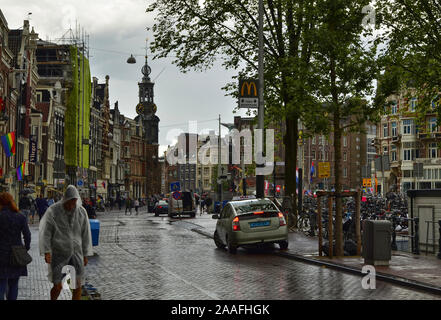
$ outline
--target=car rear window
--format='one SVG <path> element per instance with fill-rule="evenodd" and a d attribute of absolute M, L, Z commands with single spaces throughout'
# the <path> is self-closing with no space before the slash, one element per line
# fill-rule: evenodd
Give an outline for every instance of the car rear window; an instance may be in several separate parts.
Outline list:
<path fill-rule="evenodd" d="M 250 202 L 246 201 L 248 202 L 236 203 L 232 203 L 238 215 L 245 214 L 252 212 L 263 211 L 278 211 L 277 207 L 271 202 Z"/>
<path fill-rule="evenodd" d="M 166 205 L 169 204 L 165 201 L 160 201 L 159 200 L 158 205 Z"/>

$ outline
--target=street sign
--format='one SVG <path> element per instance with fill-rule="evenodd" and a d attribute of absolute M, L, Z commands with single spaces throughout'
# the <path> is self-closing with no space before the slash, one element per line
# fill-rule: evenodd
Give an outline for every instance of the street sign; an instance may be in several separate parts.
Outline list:
<path fill-rule="evenodd" d="M 83 184 L 83 180 L 79 179 L 81 180 L 78 180 L 77 185 L 78 187 L 82 187 L 84 183 Z"/>
<path fill-rule="evenodd" d="M 280 192 L 281 190 L 281 186 L 280 185 L 276 185 L 276 192 Z"/>
<path fill-rule="evenodd" d="M 258 79 L 239 79 L 239 108 L 254 108 L 258 109 L 259 105 L 259 84 Z"/>
<path fill-rule="evenodd" d="M 180 183 L 181 182 L 174 182 L 170 183 L 170 190 L 173 191 L 179 191 L 181 190 Z"/>
<path fill-rule="evenodd" d="M 318 174 L 319 178 L 330 178 L 330 173 L 331 169 L 330 166 L 330 162 L 319 162 L 318 167 Z"/>
<path fill-rule="evenodd" d="M 372 187 L 372 180 L 369 178 L 364 178 L 363 181 L 363 187 Z"/>
<path fill-rule="evenodd" d="M 176 200 L 180 200 L 181 198 L 181 192 L 179 191 L 175 191 L 174 193 L 173 191 L 172 197 Z"/>

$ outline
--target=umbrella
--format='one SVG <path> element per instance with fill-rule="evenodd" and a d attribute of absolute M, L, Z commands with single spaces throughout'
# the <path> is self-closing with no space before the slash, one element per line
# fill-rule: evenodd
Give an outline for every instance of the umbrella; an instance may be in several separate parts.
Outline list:
<path fill-rule="evenodd" d="M 27 195 L 28 194 L 35 193 L 35 190 L 28 188 L 23 189 L 20 193 L 21 194 Z"/>

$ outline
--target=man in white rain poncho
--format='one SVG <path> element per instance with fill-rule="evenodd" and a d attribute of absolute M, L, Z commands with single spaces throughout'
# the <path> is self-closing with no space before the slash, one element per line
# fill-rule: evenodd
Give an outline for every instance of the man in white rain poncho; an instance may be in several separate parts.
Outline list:
<path fill-rule="evenodd" d="M 75 186 L 69 185 L 66 190 L 63 199 L 57 202 L 48 208 L 40 224 L 39 231 L 39 236 L 40 254 L 45 256 L 49 271 L 48 278 L 54 285 L 51 291 L 51 300 L 57 299 L 63 287 L 62 281 L 65 276 L 63 268 L 68 265 L 73 266 L 75 270 L 76 283 L 72 299 L 77 300 L 81 299 L 81 285 L 84 281 L 84 276 L 85 272 L 84 267 L 88 264 L 87 256 L 93 256 L 91 233 L 89 222 L 86 210 L 82 206 L 80 196 Z M 71 283 L 75 277 L 72 276 Z"/>

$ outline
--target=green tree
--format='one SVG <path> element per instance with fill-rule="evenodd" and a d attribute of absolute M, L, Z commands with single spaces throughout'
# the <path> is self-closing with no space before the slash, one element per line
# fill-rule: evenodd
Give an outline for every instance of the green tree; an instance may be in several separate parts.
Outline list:
<path fill-rule="evenodd" d="M 166 57 L 173 54 L 176 58 L 173 62 L 184 72 L 191 70 L 205 70 L 212 67 L 215 61 L 221 61 L 223 67 L 239 71 L 234 83 L 227 84 L 224 89 L 232 96 L 237 96 L 237 77 L 257 77 L 258 61 L 258 0 L 204 0 L 202 6 L 198 0 L 176 0 L 171 4 L 169 0 L 156 0 L 146 11 L 150 13 L 155 12 L 155 22 L 153 29 L 155 39 L 151 46 L 156 58 Z M 314 28 L 316 11 L 312 0 L 265 0 L 264 25 L 265 89 L 266 116 L 269 122 L 273 119 L 284 119 L 286 128 L 284 139 L 286 150 L 286 192 L 296 200 L 296 171 L 298 128 L 298 121 L 314 101 L 309 90 L 305 75 L 308 71 L 311 54 L 311 46 L 308 32 Z"/>
<path fill-rule="evenodd" d="M 378 110 L 369 103 L 367 97 L 374 94 L 374 84 L 378 71 L 376 65 L 376 43 L 372 37 L 372 28 L 362 24 L 367 19 L 362 9 L 369 4 L 369 0 L 362 1 L 332 0 L 330 1 L 316 1 L 317 9 L 320 14 L 317 17 L 317 25 L 312 35 L 313 43 L 311 64 L 313 69 L 311 77 L 315 79 L 310 81 L 316 97 L 321 103 L 317 104 L 306 119 L 308 128 L 315 128 L 316 133 L 327 134 L 332 134 L 335 159 L 334 167 L 336 203 L 335 235 L 337 256 L 343 256 L 342 201 L 340 195 L 342 191 L 342 138 L 346 131 L 363 132 L 366 121 L 377 119 Z"/>
<path fill-rule="evenodd" d="M 379 93 L 376 98 L 376 103 L 384 105 L 388 96 L 393 93 L 402 93 L 409 98 L 414 97 L 418 98 L 418 112 L 421 119 L 427 113 L 433 113 L 431 101 L 440 93 L 441 85 L 441 27 L 439 23 L 441 19 L 441 6 L 438 0 L 424 0 L 420 1 L 404 0 L 389 1 L 385 0 L 377 0 L 376 5 L 377 16 L 383 30 L 382 41 L 385 45 L 381 54 L 381 58 L 384 69 L 379 88 Z M 441 104 L 437 104 L 435 110 L 438 116 L 438 124 L 440 124 L 441 114 Z"/>

